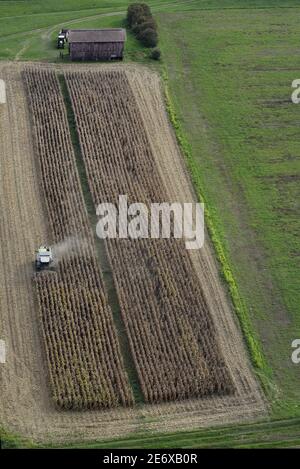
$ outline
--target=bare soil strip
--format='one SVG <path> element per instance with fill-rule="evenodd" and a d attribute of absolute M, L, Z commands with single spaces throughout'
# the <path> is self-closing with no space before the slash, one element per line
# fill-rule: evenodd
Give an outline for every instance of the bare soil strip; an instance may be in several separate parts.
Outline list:
<path fill-rule="evenodd" d="M 0 79 L 4 79 L 7 85 L 7 104 L 0 106 L 0 209 L 2 217 L 0 228 L 1 251 L 0 294 L 0 338 L 6 342 L 6 364 L 0 364 L 1 392 L 0 412 L 2 425 L 8 430 L 42 441 L 86 440 L 111 438 L 137 432 L 171 431 L 251 420 L 266 417 L 266 405 L 252 372 L 235 316 L 220 279 L 210 245 L 207 241 L 204 249 L 191 255 L 213 316 L 223 354 L 234 378 L 238 392 L 236 396 L 186 400 L 181 402 L 156 405 L 140 405 L 133 409 L 119 409 L 99 411 L 73 412 L 59 412 L 52 406 L 49 392 L 44 353 L 32 280 L 32 261 L 34 250 L 39 243 L 48 241 L 46 213 L 39 185 L 39 180 L 30 128 L 30 118 L 20 74 L 23 64 L 2 64 L 0 66 Z M 62 66 L 40 65 L 33 66 L 62 70 L 112 69 L 121 67 L 125 69 L 145 122 L 161 174 L 170 190 L 170 199 L 187 201 L 196 200 L 165 112 L 158 76 L 141 67 L 116 65 L 82 66 L 78 65 Z"/>

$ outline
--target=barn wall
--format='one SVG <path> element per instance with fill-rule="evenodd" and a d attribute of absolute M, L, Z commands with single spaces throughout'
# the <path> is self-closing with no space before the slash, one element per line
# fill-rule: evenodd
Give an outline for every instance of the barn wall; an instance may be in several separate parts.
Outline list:
<path fill-rule="evenodd" d="M 70 43 L 70 54 L 71 60 L 106 60 L 110 59 L 112 55 L 116 55 L 118 58 L 122 58 L 124 45 L 123 42 L 115 42 L 111 43 Z"/>

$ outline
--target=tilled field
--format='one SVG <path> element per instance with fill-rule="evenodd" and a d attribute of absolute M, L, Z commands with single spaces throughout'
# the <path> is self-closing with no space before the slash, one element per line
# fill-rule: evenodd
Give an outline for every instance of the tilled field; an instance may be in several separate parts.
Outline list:
<path fill-rule="evenodd" d="M 7 343 L 7 362 L 0 366 L 2 394 L 1 413 L 3 424 L 9 429 L 36 439 L 81 439 L 102 438 L 128 434 L 134 431 L 179 429 L 244 420 L 265 414 L 265 407 L 257 383 L 253 377 L 240 333 L 227 298 L 220 281 L 209 243 L 201 251 L 194 253 L 185 251 L 186 257 L 182 255 L 180 243 L 174 243 L 173 250 L 162 244 L 162 253 L 152 246 L 147 252 L 147 258 L 173 260 L 164 276 L 164 264 L 154 264 L 152 270 L 160 283 L 159 293 L 153 302 L 148 301 L 148 293 L 156 286 L 145 272 L 145 263 L 141 260 L 140 272 L 150 310 L 143 311 L 144 319 L 139 325 L 138 319 L 143 299 L 134 296 L 139 277 L 133 277 L 130 293 L 135 300 L 131 305 L 132 315 L 121 294 L 130 286 L 122 278 L 127 271 L 128 280 L 135 273 L 125 258 L 123 266 L 117 257 L 124 254 L 125 245 L 118 249 L 113 241 L 107 245 L 127 331 L 141 381 L 143 364 L 147 365 L 147 373 L 142 384 L 144 396 L 149 402 L 190 397 L 181 401 L 152 405 L 140 404 L 131 409 L 121 408 L 108 410 L 70 411 L 58 412 L 52 402 L 48 389 L 49 374 L 45 368 L 47 344 L 45 350 L 41 340 L 43 330 L 39 320 L 37 299 L 32 280 L 32 259 L 34 250 L 39 243 L 57 241 L 43 189 L 38 146 L 33 148 L 28 107 L 20 74 L 25 66 L 1 64 L 0 75 L 7 83 L 7 104 L 1 108 L 1 137 L 6 156 L 1 155 L 1 190 L 5 190 L 1 202 L 5 221 L 1 233 L 2 258 L 1 307 L 1 337 Z M 125 191 L 142 201 L 169 197 L 171 201 L 194 201 L 194 196 L 164 110 L 158 76 L 141 68 L 123 67 L 122 79 L 130 96 L 129 100 L 124 101 L 121 115 L 123 132 L 135 113 L 138 118 L 140 144 L 147 142 L 149 149 L 144 154 L 155 173 L 153 187 L 150 180 L 143 180 L 146 190 L 143 195 L 142 186 L 131 193 L 130 178 L 125 178 L 128 185 L 121 187 L 116 184 L 118 171 L 128 171 L 121 158 L 118 166 L 114 166 L 116 173 L 107 187 L 102 183 L 107 179 L 100 172 L 111 171 L 101 159 L 97 160 L 98 184 L 97 192 L 91 181 L 91 188 L 95 204 L 106 194 L 105 190 Z M 66 66 L 62 67 L 31 65 L 31 71 L 53 70 L 65 73 L 69 82 L 73 79 L 82 87 L 85 83 L 75 71 L 86 72 L 97 69 L 103 79 L 94 84 L 98 94 L 100 82 L 106 91 L 105 79 L 114 71 L 114 78 L 118 75 L 119 66 Z M 89 119 L 84 112 L 81 132 L 92 120 L 100 134 L 88 136 L 96 151 L 102 131 L 109 132 L 107 126 L 100 127 L 96 115 L 102 109 L 91 91 L 89 97 L 92 113 Z M 175 327 L 174 341 L 178 339 L 178 331 L 185 331 L 187 340 L 184 346 L 168 346 L 167 332 L 161 325 L 163 309 L 167 316 L 169 330 Z M 185 287 L 193 299 L 193 309 L 182 318 L 187 302 L 184 291 L 179 295 L 162 293 L 170 282 Z M 197 384 L 183 376 L 183 383 L 178 382 L 171 366 L 178 356 L 184 369 L 188 364 Z M 145 355 L 145 337 L 133 342 L 141 330 L 147 331 L 148 347 L 160 347 L 155 352 Z M 200 325 L 204 317 L 209 339 L 201 338 L 195 314 L 198 310 Z M 114 162 L 113 156 L 122 157 L 120 141 L 112 153 L 106 153 L 105 161 Z M 198 348 L 193 360 L 186 359 L 191 339 Z M 166 359 L 159 368 L 155 359 L 161 359 L 163 352 L 170 357 L 170 367 Z M 154 336 L 149 314 L 153 314 L 158 338 Z M 171 385 L 162 390 L 163 375 L 162 369 Z M 205 376 L 209 377 L 207 389 L 199 387 Z M 178 252 L 183 260 L 180 266 L 173 266 L 178 260 Z M 122 361 L 120 357 L 117 374 L 122 373 Z M 67 279 L 67 272 L 62 269 L 60 275 Z M 180 280 L 184 272 L 190 281 Z M 86 164 L 91 180 L 94 174 Z M 215 347 L 214 352 L 208 351 L 211 343 Z M 100 151 L 108 152 L 108 143 Z M 197 369 L 195 356 L 202 366 Z M 133 331 L 138 324 L 140 328 L 135 335 Z M 215 365 L 216 372 L 211 371 L 211 363 Z M 11 262 L 4 261 L 7 253 Z M 112 125 L 117 117 L 112 114 Z M 48 316 L 47 305 L 43 312 Z M 103 106 L 108 106 L 102 96 Z M 116 86 L 111 78 L 111 87 Z M 138 251 L 129 251 L 136 256 Z M 95 74 L 89 74 L 89 81 Z M 116 99 L 122 99 L 116 92 Z M 100 268 L 95 264 L 94 271 Z M 51 93 L 56 85 L 52 84 Z M 90 361 L 90 352 L 86 356 Z"/>

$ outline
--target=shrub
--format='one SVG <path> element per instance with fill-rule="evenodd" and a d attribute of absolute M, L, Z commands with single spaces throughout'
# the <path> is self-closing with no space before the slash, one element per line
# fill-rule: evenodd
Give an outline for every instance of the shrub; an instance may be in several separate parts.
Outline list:
<path fill-rule="evenodd" d="M 150 58 L 154 60 L 159 60 L 161 56 L 161 52 L 160 49 L 156 48 L 155 48 L 151 51 L 150 56 Z"/>
<path fill-rule="evenodd" d="M 139 39 L 141 34 L 148 29 L 153 29 L 154 32 L 155 30 L 156 32 L 157 28 L 156 24 L 153 18 L 149 18 L 147 19 L 141 23 L 137 23 L 132 29 L 133 33 L 134 32 L 138 39 Z"/>
<path fill-rule="evenodd" d="M 136 3 L 128 6 L 127 13 L 127 21 L 128 25 L 131 29 L 134 34 L 140 41 L 145 47 L 155 47 L 158 42 L 157 25 L 153 17 L 149 6 L 143 3 Z"/>
<path fill-rule="evenodd" d="M 146 30 L 149 29 L 151 29 L 155 31 L 157 30 L 157 26 L 155 20 L 152 18 L 143 18 L 143 21 L 134 25 L 132 29 L 133 32 L 137 37 L 139 39 L 141 34 Z"/>
<path fill-rule="evenodd" d="M 137 20 L 138 21 L 134 23 L 131 28 L 132 32 L 136 35 L 140 31 L 141 25 L 149 20 L 149 18 L 144 16 L 140 16 Z"/>
<path fill-rule="evenodd" d="M 156 31 L 151 28 L 147 28 L 139 34 L 139 38 L 142 43 L 145 47 L 154 47 L 157 45 L 158 41 L 158 36 Z"/>
<path fill-rule="evenodd" d="M 150 9 L 148 5 L 143 3 L 135 3 L 129 5 L 127 11 L 127 21 L 128 25 L 130 28 L 135 24 L 139 22 L 139 18 L 144 17 L 152 17 Z"/>

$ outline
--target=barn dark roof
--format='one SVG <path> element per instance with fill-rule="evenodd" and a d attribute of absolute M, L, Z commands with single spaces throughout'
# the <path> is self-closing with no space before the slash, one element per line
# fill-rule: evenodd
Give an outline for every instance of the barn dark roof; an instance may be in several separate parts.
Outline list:
<path fill-rule="evenodd" d="M 92 43 L 90 42 L 96 43 L 119 42 L 124 42 L 126 38 L 126 33 L 125 29 L 120 28 L 116 29 L 108 29 L 86 30 L 70 30 L 68 38 L 69 43 Z"/>

